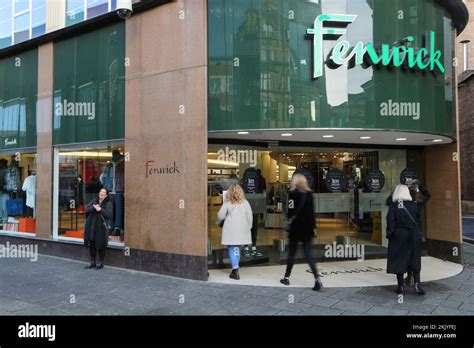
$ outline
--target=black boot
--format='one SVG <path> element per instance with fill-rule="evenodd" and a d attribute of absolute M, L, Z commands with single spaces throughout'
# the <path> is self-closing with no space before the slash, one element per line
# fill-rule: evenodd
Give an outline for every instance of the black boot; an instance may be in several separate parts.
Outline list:
<path fill-rule="evenodd" d="M 289 286 L 290 284 L 289 280 L 289 276 L 285 276 L 284 278 L 280 280 L 280 283 L 284 285 Z"/>
<path fill-rule="evenodd" d="M 420 295 L 424 295 L 426 294 L 424 290 L 421 288 L 421 284 L 418 282 L 417 281 L 414 285 L 414 290 L 416 294 Z"/>
<path fill-rule="evenodd" d="M 103 261 L 99 261 L 97 264 L 96 269 L 99 270 L 103 268 L 104 268 L 104 264 Z"/>
<path fill-rule="evenodd" d="M 312 289 L 312 290 L 317 291 L 321 290 L 323 286 L 323 285 L 319 277 L 317 277 L 315 281 L 315 284 L 313 288 Z"/>
<path fill-rule="evenodd" d="M 239 271 L 239 269 L 233 269 L 230 275 L 228 276 L 232 279 L 236 280 L 240 280 Z"/>
<path fill-rule="evenodd" d="M 405 293 L 405 289 L 403 284 L 398 284 L 397 290 L 396 293 L 400 295 L 403 295 Z"/>
<path fill-rule="evenodd" d="M 91 260 L 90 265 L 85 267 L 85 269 L 91 269 L 96 267 L 96 264 L 95 259 L 93 260 Z"/>

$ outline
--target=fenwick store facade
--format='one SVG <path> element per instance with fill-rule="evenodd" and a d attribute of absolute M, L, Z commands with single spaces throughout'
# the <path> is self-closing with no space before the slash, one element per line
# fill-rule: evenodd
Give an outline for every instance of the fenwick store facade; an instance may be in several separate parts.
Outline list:
<path fill-rule="evenodd" d="M 431 201 L 423 208 L 427 255 L 462 263 L 460 211 L 456 80 L 454 42 L 469 18 L 462 1 L 407 0 L 401 1 L 371 0 L 183 0 L 179 1 L 139 1 L 134 3 L 134 14 L 126 21 L 115 16 L 113 1 L 103 1 L 105 7 L 71 9 L 68 2 L 45 2 L 45 33 L 15 45 L 19 32 L 3 39 L 0 54 L 0 151 L 2 184 L 0 244 L 38 244 L 40 253 L 87 261 L 88 252 L 82 243 L 85 204 L 95 197 L 103 185 L 113 192 L 116 234 L 111 236 L 105 264 L 206 281 L 208 268 L 227 267 L 226 253 L 220 242 L 221 232 L 215 221 L 222 194 L 232 182 L 242 182 L 254 212 L 258 256 L 243 257 L 243 264 L 277 264 L 286 262 L 286 246 L 283 225 L 289 181 L 295 172 L 306 174 L 313 189 L 318 236 L 314 242 L 314 253 L 323 261 L 325 246 L 343 244 L 364 245 L 366 257 L 385 257 L 387 243 L 385 236 L 386 198 L 403 177 L 411 180 L 415 176 L 430 190 Z"/>

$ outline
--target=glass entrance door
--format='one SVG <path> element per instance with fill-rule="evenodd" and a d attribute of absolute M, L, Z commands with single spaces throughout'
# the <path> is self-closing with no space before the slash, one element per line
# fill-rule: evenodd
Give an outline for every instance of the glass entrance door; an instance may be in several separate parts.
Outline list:
<path fill-rule="evenodd" d="M 390 193 L 399 182 L 400 174 L 407 164 L 406 151 L 402 150 L 353 149 L 345 148 L 288 147 L 256 148 L 245 146 L 210 145 L 208 156 L 209 267 L 228 267 L 228 259 L 226 246 L 221 244 L 222 230 L 216 223 L 217 212 L 222 205 L 223 194 L 231 184 L 238 183 L 243 187 L 247 198 L 252 208 L 255 223 L 252 228 L 255 241 L 256 252 L 252 253 L 252 245 L 248 245 L 249 253 L 245 255 L 245 246 L 242 247 L 242 266 L 262 264 L 280 264 L 287 259 L 288 236 L 283 227 L 287 216 L 288 198 L 292 176 L 299 172 L 306 176 L 313 194 L 314 216 L 318 234 L 313 241 L 314 255 L 323 259 L 325 248 L 334 244 L 353 245 L 363 244 L 368 251 L 384 255 L 386 243 L 384 236 L 387 207 L 385 203 Z"/>
<path fill-rule="evenodd" d="M 387 242 L 383 235 L 386 225 L 385 219 L 387 210 L 386 200 L 393 189 L 398 183 L 400 172 L 406 167 L 406 152 L 401 150 L 378 150 L 297 148 L 280 148 L 278 168 L 279 168 L 280 188 L 282 200 L 282 214 L 280 224 L 284 225 L 287 209 L 287 198 L 291 180 L 294 173 L 302 173 L 307 179 L 310 187 L 313 192 L 314 214 L 315 223 L 317 228 L 317 236 L 313 241 L 314 255 L 320 258 L 325 258 L 324 251 L 328 246 L 339 245 L 364 245 L 366 252 L 384 255 Z M 287 233 L 282 230 L 280 237 L 280 246 L 287 243 Z M 280 247 L 280 254 L 282 262 L 287 259 L 287 248 Z"/>

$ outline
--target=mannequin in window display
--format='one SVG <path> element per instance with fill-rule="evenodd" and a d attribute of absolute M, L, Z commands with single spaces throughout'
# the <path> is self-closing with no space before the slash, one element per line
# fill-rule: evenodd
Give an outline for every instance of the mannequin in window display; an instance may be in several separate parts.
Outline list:
<path fill-rule="evenodd" d="M 101 177 L 101 182 L 104 188 L 105 188 L 110 192 L 109 196 L 113 204 L 113 210 L 114 216 L 112 221 L 113 233 L 116 236 L 123 235 L 124 198 L 124 170 L 125 164 L 124 157 L 119 150 L 114 150 L 112 153 L 112 159 L 106 167 Z"/>
<path fill-rule="evenodd" d="M 3 192 L 9 194 L 13 192 L 18 192 L 21 187 L 20 175 L 19 164 L 16 160 L 16 156 L 14 154 L 11 158 L 11 162 L 10 164 L 4 173 L 3 179 L 4 181 Z"/>
<path fill-rule="evenodd" d="M 22 187 L 21 182 L 20 175 L 21 175 L 18 161 L 16 161 L 16 156 L 12 155 L 10 164 L 5 171 L 3 177 L 4 184 L 3 187 L 3 192 L 6 196 L 7 200 L 13 197 L 17 199 L 20 198 L 21 188 Z M 5 205 L 5 211 L 7 210 Z"/>
<path fill-rule="evenodd" d="M 256 169 L 251 167 L 246 169 L 243 175 L 242 182 L 242 186 L 246 194 L 254 194 L 263 193 L 263 189 L 264 185 L 266 190 L 266 184 L 265 180 L 261 174 L 260 169 Z M 264 255 L 258 252 L 256 247 L 258 230 L 259 217 L 260 213 L 253 213 L 253 222 L 251 230 L 252 240 L 252 251 L 250 252 L 249 246 L 245 246 L 243 250 L 245 257 L 260 257 Z"/>
<path fill-rule="evenodd" d="M 8 167 L 8 161 L 4 159 L 1 159 L 0 162 L 0 216 L 2 219 L 7 217 L 6 208 L 6 202 L 10 196 L 6 193 L 4 193 L 4 184 L 5 184 L 4 180 L 5 172 L 7 171 Z"/>

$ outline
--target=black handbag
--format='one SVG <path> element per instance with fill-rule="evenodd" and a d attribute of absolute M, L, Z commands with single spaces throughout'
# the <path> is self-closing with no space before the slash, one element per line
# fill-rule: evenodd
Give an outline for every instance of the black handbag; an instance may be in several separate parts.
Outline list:
<path fill-rule="evenodd" d="M 297 208 L 294 212 L 293 216 L 284 222 L 284 224 L 283 228 L 286 232 L 290 232 L 292 224 L 302 209 L 305 203 L 307 193 L 305 193 L 305 195 L 301 200 L 298 207 Z"/>
<path fill-rule="evenodd" d="M 105 229 L 107 236 L 109 236 L 111 234 L 112 230 L 111 226 L 107 223 L 105 219 L 100 212 L 99 214 L 101 217 L 103 221 L 103 225 Z"/>
<path fill-rule="evenodd" d="M 417 222 L 406 208 L 403 204 L 403 201 L 401 204 L 402 207 L 408 215 L 415 225 L 416 226 L 418 226 L 418 224 Z M 420 229 L 420 231 L 422 243 L 425 243 L 426 241 L 426 239 L 421 231 Z"/>

